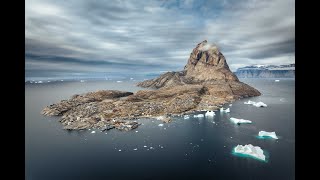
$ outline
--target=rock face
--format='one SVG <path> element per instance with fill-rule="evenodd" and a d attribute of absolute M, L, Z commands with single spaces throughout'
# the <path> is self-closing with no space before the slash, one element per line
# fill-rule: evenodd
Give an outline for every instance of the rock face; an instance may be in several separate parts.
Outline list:
<path fill-rule="evenodd" d="M 186 84 L 197 84 L 210 81 L 220 81 L 227 82 L 234 81 L 238 82 L 239 81 L 236 75 L 231 72 L 225 58 L 221 52 L 219 51 L 217 46 L 209 44 L 206 40 L 197 45 L 193 50 L 183 71 L 177 72 L 168 72 L 155 79 L 144 81 L 137 84 L 138 86 L 145 87 L 157 88 L 173 86 L 181 85 Z"/>
<path fill-rule="evenodd" d="M 215 110 L 225 103 L 231 102 L 244 97 L 259 96 L 260 92 L 246 84 L 239 81 L 237 77 L 231 72 L 224 57 L 215 46 L 209 45 L 204 41 L 198 45 L 191 54 L 187 64 L 182 72 L 168 72 L 155 79 L 145 81 L 139 84 L 140 86 L 157 88 L 152 90 L 141 90 L 135 93 L 119 91 L 107 90 L 92 92 L 81 95 L 75 95 L 68 100 L 62 100 L 61 102 L 48 106 L 42 110 L 42 114 L 49 116 L 62 116 L 60 121 L 64 126 L 65 129 L 73 130 L 80 129 L 96 128 L 104 131 L 115 128 L 119 130 L 127 131 L 138 127 L 140 124 L 135 120 L 139 118 L 154 118 L 167 123 L 171 121 L 172 116 L 190 113 L 195 111 L 208 110 Z"/>

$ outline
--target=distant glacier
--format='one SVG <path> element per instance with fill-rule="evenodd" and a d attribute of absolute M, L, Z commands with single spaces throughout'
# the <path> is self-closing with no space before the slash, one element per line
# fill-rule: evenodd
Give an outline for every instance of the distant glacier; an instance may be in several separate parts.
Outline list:
<path fill-rule="evenodd" d="M 295 78 L 295 64 L 290 64 L 286 65 L 254 65 L 242 67 L 237 69 L 238 70 L 234 73 L 236 74 L 238 78 Z"/>

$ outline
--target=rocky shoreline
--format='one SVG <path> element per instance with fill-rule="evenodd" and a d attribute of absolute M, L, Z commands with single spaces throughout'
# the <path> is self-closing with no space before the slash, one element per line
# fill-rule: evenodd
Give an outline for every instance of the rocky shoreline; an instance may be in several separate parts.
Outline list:
<path fill-rule="evenodd" d="M 217 110 L 223 104 L 232 102 L 241 98 L 262 95 L 259 91 L 244 83 L 240 82 L 236 76 L 231 72 L 223 55 L 215 46 L 209 45 L 204 41 L 198 44 L 191 54 L 187 64 L 182 72 L 172 72 L 166 73 L 157 78 L 139 83 L 138 86 L 156 88 L 152 90 L 141 90 L 135 93 L 129 92 L 110 90 L 104 90 L 73 96 L 67 100 L 63 100 L 58 103 L 48 106 L 42 110 L 42 114 L 48 116 L 61 116 L 60 122 L 64 125 L 64 129 L 73 130 L 88 129 L 90 128 L 99 129 L 103 131 L 113 129 L 128 131 L 136 128 L 141 124 L 136 121 L 140 118 L 155 118 L 166 123 L 171 122 L 171 116 L 191 113 L 197 111 Z"/>

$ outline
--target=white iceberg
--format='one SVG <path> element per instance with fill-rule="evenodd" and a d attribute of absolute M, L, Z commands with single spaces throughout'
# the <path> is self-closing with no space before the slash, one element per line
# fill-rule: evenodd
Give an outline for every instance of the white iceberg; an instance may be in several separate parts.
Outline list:
<path fill-rule="evenodd" d="M 262 149 L 258 146 L 253 146 L 252 144 L 248 144 L 243 146 L 242 145 L 238 145 L 234 148 L 234 152 L 237 153 L 251 156 L 258 159 L 265 161 L 266 159 L 265 155 L 264 154 Z"/>
<path fill-rule="evenodd" d="M 138 149 L 136 148 L 132 150 L 136 151 Z"/>
<path fill-rule="evenodd" d="M 252 121 L 243 119 L 239 119 L 231 117 L 230 120 L 236 124 L 245 123 L 243 124 L 248 124 L 252 123 Z"/>
<path fill-rule="evenodd" d="M 228 108 L 224 110 L 223 108 L 224 107 L 220 108 L 220 112 L 224 112 L 229 113 L 230 112 L 230 108 Z"/>
<path fill-rule="evenodd" d="M 275 80 L 275 82 L 279 82 L 281 80 Z"/>
<path fill-rule="evenodd" d="M 205 116 L 202 114 L 198 114 L 193 116 L 196 118 L 200 118 Z"/>
<path fill-rule="evenodd" d="M 277 137 L 275 132 L 269 132 L 263 131 L 259 131 L 259 132 L 258 136 L 261 137 L 270 137 L 276 139 L 278 139 L 278 137 Z"/>
<path fill-rule="evenodd" d="M 262 102 L 257 102 L 251 101 L 249 100 L 248 102 L 244 102 L 244 104 L 250 104 L 257 107 L 267 107 L 267 104 L 266 104 Z"/>
<path fill-rule="evenodd" d="M 205 116 L 214 116 L 215 114 L 215 112 L 213 111 L 207 111 L 205 114 Z"/>
<path fill-rule="evenodd" d="M 90 132 L 93 133 L 97 133 L 94 131 Z"/>
<path fill-rule="evenodd" d="M 163 126 L 163 124 L 159 124 L 158 126 Z"/>
<path fill-rule="evenodd" d="M 255 105 L 253 106 L 260 107 L 266 107 L 268 106 L 264 103 L 262 102 L 258 102 L 252 105 Z"/>
<path fill-rule="evenodd" d="M 244 104 L 254 104 L 256 102 L 248 100 L 248 102 L 244 102 Z"/>
<path fill-rule="evenodd" d="M 189 115 L 184 115 L 184 119 L 189 119 Z"/>

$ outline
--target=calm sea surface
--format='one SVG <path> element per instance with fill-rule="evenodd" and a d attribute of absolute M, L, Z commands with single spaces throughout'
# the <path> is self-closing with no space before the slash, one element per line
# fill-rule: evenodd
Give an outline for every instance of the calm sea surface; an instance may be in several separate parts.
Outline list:
<path fill-rule="evenodd" d="M 145 179 L 213 179 L 222 180 L 226 179 L 267 180 L 288 180 L 295 179 L 295 80 L 287 79 L 276 82 L 272 79 L 242 79 L 242 81 L 258 89 L 264 95 L 257 97 L 242 99 L 233 103 L 230 114 L 216 112 L 215 118 L 196 118 L 184 119 L 180 117 L 175 117 L 173 122 L 162 126 L 157 126 L 162 122 L 155 120 L 138 120 L 143 124 L 133 131 L 123 132 L 114 129 L 106 132 L 95 131 L 94 135 L 91 131 L 67 131 L 62 129 L 57 117 L 45 117 L 40 114 L 41 110 L 46 106 L 68 98 L 74 94 L 104 89 L 114 89 L 134 92 L 142 88 L 135 87 L 133 81 L 116 82 L 106 81 L 64 82 L 54 82 L 39 84 L 25 84 L 25 118 L 25 150 L 26 180 L 82 180 Z M 244 145 L 249 143 L 256 146 L 260 146 L 268 155 L 268 162 L 262 162 L 254 159 L 236 156 L 232 154 L 232 149 L 239 144 Z M 276 140 L 270 139 L 260 139 L 256 137 L 260 130 L 275 131 L 280 138 Z M 252 120 L 252 124 L 233 125 L 230 121 L 230 117 Z M 261 101 L 267 104 L 268 108 L 259 108 L 243 103 L 248 100 Z M 229 103 L 224 106 L 229 108 Z"/>

